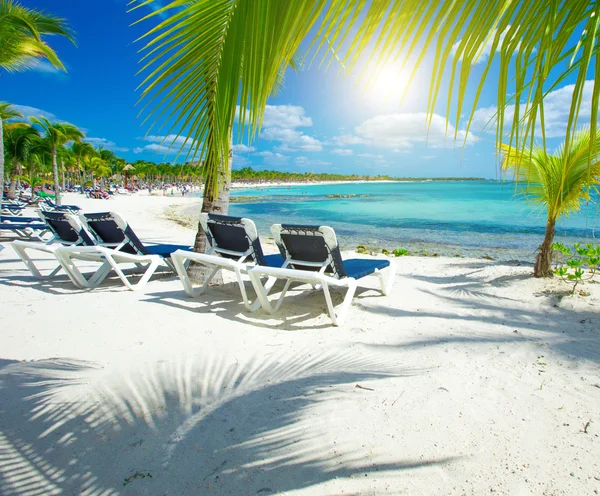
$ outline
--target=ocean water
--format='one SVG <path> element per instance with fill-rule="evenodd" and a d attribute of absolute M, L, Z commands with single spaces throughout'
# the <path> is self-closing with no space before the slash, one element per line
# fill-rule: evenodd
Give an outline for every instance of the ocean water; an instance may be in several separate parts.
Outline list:
<path fill-rule="evenodd" d="M 275 223 L 288 223 L 330 225 L 335 229 L 342 247 L 353 248 L 362 244 L 374 249 L 408 248 L 411 252 L 446 255 L 476 255 L 489 254 L 495 258 L 533 260 L 535 251 L 541 242 L 545 229 L 545 213 L 515 196 L 514 184 L 491 181 L 428 181 L 416 182 L 354 183 L 330 185 L 312 185 L 241 189 L 232 190 L 232 196 L 244 197 L 244 203 L 235 203 L 230 206 L 230 215 L 249 217 L 255 221 L 262 236 L 270 236 L 269 227 Z M 600 236 L 599 215 L 596 201 L 586 206 L 574 216 L 560 221 L 557 227 L 557 240 L 567 242 L 600 242 L 595 236 Z M 337 195 L 357 195 L 350 198 L 328 198 Z"/>

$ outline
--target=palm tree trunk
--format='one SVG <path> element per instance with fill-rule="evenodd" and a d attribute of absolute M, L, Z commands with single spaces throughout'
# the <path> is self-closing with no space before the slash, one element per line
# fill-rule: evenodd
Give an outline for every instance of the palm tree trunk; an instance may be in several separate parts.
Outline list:
<path fill-rule="evenodd" d="M 14 200 L 17 196 L 16 192 L 19 176 L 21 176 L 23 168 L 21 164 L 18 161 L 15 166 L 15 173 L 12 177 L 9 189 L 7 197 Z"/>
<path fill-rule="evenodd" d="M 3 129 L 2 120 L 0 117 L 0 202 L 2 198 L 4 190 L 4 152 L 3 133 Z"/>
<path fill-rule="evenodd" d="M 543 277 L 552 277 L 553 273 L 552 266 L 552 259 L 553 251 L 552 247 L 555 234 L 555 220 L 551 220 L 549 219 L 547 223 L 546 231 L 543 243 L 539 247 L 534 268 L 534 277 L 540 278 Z"/>
<path fill-rule="evenodd" d="M 62 181 L 62 188 L 64 192 L 66 189 L 65 172 L 65 168 L 64 161 L 61 161 L 61 165 Z"/>
<path fill-rule="evenodd" d="M 220 165 L 217 177 L 205 182 L 203 197 L 203 202 L 201 212 L 206 213 L 216 213 L 222 215 L 227 215 L 229 204 L 231 180 L 231 169 L 233 153 L 233 145 L 230 141 L 228 156 L 228 164 L 222 164 Z M 208 271 L 207 266 L 195 263 L 190 265 L 188 272 L 191 279 L 196 282 L 202 281 L 207 277 Z M 205 253 L 209 248 L 207 239 L 199 223 L 195 241 L 194 248 L 194 252 Z M 218 194 L 215 196 L 214 180 L 218 181 Z M 213 282 L 217 283 L 222 282 L 222 279 L 214 278 Z"/>
<path fill-rule="evenodd" d="M 57 151 L 54 147 L 52 150 L 52 158 L 53 174 L 54 182 L 55 198 L 55 202 L 57 205 L 61 205 L 60 191 L 60 187 L 58 171 L 57 156 Z"/>

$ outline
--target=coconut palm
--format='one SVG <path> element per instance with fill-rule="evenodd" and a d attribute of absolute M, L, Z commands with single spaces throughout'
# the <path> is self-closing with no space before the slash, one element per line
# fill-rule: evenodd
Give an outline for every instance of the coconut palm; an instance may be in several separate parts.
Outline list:
<path fill-rule="evenodd" d="M 62 35 L 74 43 L 73 33 L 63 19 L 27 8 L 13 0 L 0 0 L 0 45 L 2 49 L 0 53 L 0 68 L 10 72 L 24 70 L 34 67 L 38 64 L 40 59 L 47 59 L 56 69 L 65 70 L 64 66 L 55 52 L 42 38 L 46 35 Z"/>
<path fill-rule="evenodd" d="M 150 127 L 167 125 L 168 135 L 187 136 L 180 148 L 193 158 L 201 154 L 205 179 L 204 212 L 215 208 L 226 214 L 227 201 L 226 192 L 231 168 L 231 131 L 238 111 L 240 142 L 246 127 L 251 139 L 260 131 L 267 101 L 281 81 L 284 70 L 292 64 L 302 42 L 307 42 L 308 52 L 328 66 L 335 60 L 347 71 L 358 70 L 365 85 L 373 84 L 390 63 L 401 72 L 410 72 L 411 81 L 428 52 L 434 51 L 433 70 L 429 92 L 428 115 L 432 117 L 442 87 L 449 83 L 447 94 L 447 119 L 454 121 L 457 138 L 468 84 L 473 78 L 477 88 L 471 103 L 467 132 L 473 118 L 485 82 L 490 72 L 496 77 L 497 99 L 496 139 L 499 144 L 504 140 L 506 107 L 511 103 L 514 107 L 509 125 L 511 145 L 521 149 L 532 142 L 539 128 L 545 144 L 543 102 L 546 94 L 570 76 L 576 75 L 565 141 L 569 147 L 583 100 L 586 75 L 592 66 L 600 67 L 600 52 L 597 48 L 600 24 L 597 1 L 584 0 L 551 0 L 544 2 L 505 0 L 428 1 L 416 0 L 324 0 L 302 1 L 242 0 L 172 0 L 163 7 L 157 0 L 133 0 L 135 9 L 155 4 L 152 12 L 137 22 L 167 16 L 141 38 L 144 42 L 141 72 L 146 74 L 141 84 L 144 120 Z M 591 103 L 591 145 L 596 140 L 600 80 L 593 83 Z M 499 59 L 499 71 L 490 71 L 492 62 Z M 201 251 L 203 236 L 197 236 L 196 250 Z M 475 69 L 475 62 L 484 62 Z"/>
<path fill-rule="evenodd" d="M 61 205 L 60 188 L 57 157 L 59 147 L 63 146 L 69 141 L 80 141 L 85 136 L 78 128 L 70 124 L 62 123 L 51 123 L 46 117 L 38 118 L 32 117 L 31 121 L 40 127 L 44 133 L 44 137 L 49 147 L 52 159 L 54 186 L 56 204 Z"/>
<path fill-rule="evenodd" d="M 5 154 L 12 169 L 10 185 L 8 195 L 9 198 L 16 198 L 16 188 L 18 179 L 23 173 L 23 165 L 28 163 L 30 154 L 34 149 L 40 138 L 40 134 L 38 130 L 26 123 L 22 123 L 22 125 L 13 127 L 5 130 L 5 136 L 4 140 L 5 150 Z"/>
<path fill-rule="evenodd" d="M 362 0 L 328 0 L 277 2 L 270 0 L 198 0 L 191 2 L 172 0 L 163 7 L 155 0 L 135 0 L 135 9 L 153 4 L 157 6 L 140 21 L 171 14 L 142 37 L 145 41 L 142 72 L 147 74 L 141 85 L 147 120 L 151 123 L 169 123 L 169 131 L 189 138 L 182 148 L 192 145 L 190 156 L 201 152 L 205 159 L 205 175 L 216 177 L 221 163 L 227 165 L 229 140 L 238 104 L 240 111 L 240 133 L 248 123 L 251 138 L 260 128 L 267 100 L 281 79 L 283 69 L 291 64 L 301 43 L 306 40 L 314 56 L 324 51 L 325 66 L 335 59 L 347 70 L 359 69 L 366 85 L 373 84 L 389 63 L 414 75 L 428 52 L 434 52 L 428 111 L 433 113 L 444 79 L 450 76 L 447 97 L 448 117 L 453 116 L 457 134 L 464 107 L 467 84 L 473 77 L 478 86 L 475 97 L 470 99 L 472 116 L 478 104 L 482 88 L 494 60 L 500 61 L 494 85 L 498 90 L 497 143 L 503 142 L 505 107 L 511 100 L 515 107 L 511 127 L 511 144 L 525 145 L 543 125 L 543 101 L 545 94 L 570 76 L 576 76 L 566 139 L 567 143 L 577 122 L 587 73 L 600 59 L 600 50 L 596 50 L 600 28 L 600 18 L 597 2 L 586 0 L 550 0 L 546 2 L 523 2 L 512 0 L 445 2 L 414 0 L 381 0 L 370 2 Z M 593 83 L 591 111 L 592 142 L 595 138 L 600 80 Z M 372 59 L 376 67 L 367 69 L 366 59 Z M 450 107 L 456 92 L 457 104 Z M 474 70 L 474 62 L 484 62 Z"/>
<path fill-rule="evenodd" d="M 505 171 L 514 173 L 519 191 L 527 200 L 547 211 L 546 234 L 537 254 L 534 270 L 535 277 L 550 277 L 553 273 L 551 265 L 552 261 L 552 248 L 557 220 L 579 210 L 584 202 L 590 200 L 590 191 L 598 192 L 597 187 L 600 183 L 600 131 L 594 140 L 588 127 L 573 134 L 570 146 L 560 145 L 553 154 L 548 153 L 544 146 L 535 146 L 530 149 L 515 148 L 505 144 L 501 146 L 503 157 L 502 167 Z"/>
<path fill-rule="evenodd" d="M 73 154 L 76 164 L 76 168 L 80 175 L 80 184 L 83 184 L 85 178 L 81 175 L 84 169 L 83 168 L 84 159 L 89 156 L 96 156 L 97 152 L 91 144 L 84 141 L 79 142 L 74 142 L 71 146 L 71 150 Z"/>
<path fill-rule="evenodd" d="M 28 69 L 35 66 L 41 59 L 45 59 L 58 69 L 65 70 L 64 66 L 53 49 L 42 40 L 43 35 L 61 35 L 74 42 L 73 34 L 64 20 L 53 16 L 24 7 L 13 0 L 0 0 L 0 63 L 0 68 L 10 72 Z M 6 111 L 6 104 L 0 102 L 0 198 L 4 190 L 4 159 L 2 147 L 2 121 L 12 117 L 23 117 L 19 114 L 3 117 L 3 106 Z"/>
<path fill-rule="evenodd" d="M 5 102 L 0 102 L 0 199 L 2 198 L 4 191 L 4 164 L 5 160 L 4 145 L 4 138 L 3 121 L 14 118 L 19 118 L 24 117 L 16 109 L 9 104 Z"/>

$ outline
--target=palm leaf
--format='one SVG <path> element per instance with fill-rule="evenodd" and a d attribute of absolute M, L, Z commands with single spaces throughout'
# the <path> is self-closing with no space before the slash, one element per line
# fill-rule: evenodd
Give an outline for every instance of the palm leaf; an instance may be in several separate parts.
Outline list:
<path fill-rule="evenodd" d="M 427 112 L 431 119 L 448 73 L 447 124 L 454 123 L 456 139 L 463 111 L 469 110 L 467 130 L 471 127 L 474 113 L 495 59 L 499 61 L 499 73 L 495 75 L 497 90 L 496 140 L 500 145 L 508 131 L 510 145 L 522 149 L 532 145 L 544 125 L 543 101 L 547 92 L 573 73 L 576 79 L 567 128 L 566 147 L 570 145 L 583 100 L 583 88 L 588 71 L 600 56 L 597 47 L 600 0 L 550 0 L 546 2 L 522 2 L 517 0 L 424 2 L 420 0 L 323 0 L 287 2 L 272 0 L 175 0 L 139 20 L 146 22 L 161 14 L 169 14 L 169 18 L 159 23 L 143 37 L 141 99 L 145 103 L 141 111 L 151 128 L 166 129 L 165 135 L 187 136 L 192 146 L 187 158 L 201 154 L 204 159 L 206 175 L 215 177 L 219 164 L 225 164 L 237 104 L 240 109 L 240 134 L 248 130 L 251 140 L 260 128 L 267 100 L 280 80 L 281 70 L 289 65 L 304 39 L 308 41 L 310 57 L 327 67 L 335 60 L 348 72 L 373 61 L 376 69 L 362 75 L 363 84 L 373 84 L 384 65 L 392 62 L 410 72 L 411 81 L 430 50 L 435 47 Z M 593 87 L 591 147 L 596 139 L 595 126 L 600 89 L 600 81 Z M 509 95 L 513 95 L 514 117 L 511 122 L 505 122 Z M 472 80 L 478 82 L 474 97 L 467 103 L 467 88 Z M 133 0 L 133 10 L 152 4 L 155 0 Z M 473 68 L 490 51 L 481 71 Z"/>

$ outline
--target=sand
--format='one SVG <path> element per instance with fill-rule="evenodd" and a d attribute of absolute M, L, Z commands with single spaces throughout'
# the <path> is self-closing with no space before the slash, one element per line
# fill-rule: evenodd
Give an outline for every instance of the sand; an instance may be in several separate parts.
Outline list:
<path fill-rule="evenodd" d="M 197 299 L 187 298 L 178 280 L 167 271 L 154 277 L 143 292 L 127 292 L 116 278 L 89 292 L 74 288 L 64 275 L 46 283 L 34 280 L 9 247 L 0 252 L 0 493 L 4 495 L 331 495 L 428 494 L 585 495 L 600 492 L 600 284 L 585 285 L 590 296 L 566 296 L 567 286 L 556 280 L 534 280 L 529 265 L 510 265 L 479 259 L 408 257 L 395 259 L 398 269 L 393 295 L 384 298 L 371 288 L 360 290 L 344 327 L 330 327 L 321 293 L 294 291 L 277 315 L 248 314 L 231 279 Z M 116 210 L 125 216 L 142 238 L 192 243 L 194 231 L 167 220 L 164 210 L 171 205 L 198 199 L 133 196 L 101 201 L 68 194 L 66 201 L 80 204 L 86 211 Z"/>

